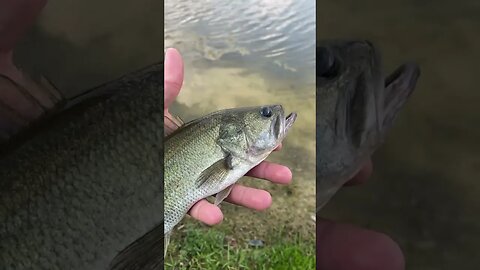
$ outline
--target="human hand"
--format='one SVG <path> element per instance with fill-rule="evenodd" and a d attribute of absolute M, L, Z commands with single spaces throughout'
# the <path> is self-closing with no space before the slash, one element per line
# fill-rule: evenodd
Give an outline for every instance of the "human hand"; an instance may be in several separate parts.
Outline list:
<path fill-rule="evenodd" d="M 323 219 L 317 219 L 316 241 L 317 255 L 317 269 L 326 270 L 382 270 L 386 269 L 393 270 L 403 270 L 405 266 L 404 258 L 402 252 L 399 247 L 391 238 L 384 234 L 347 224 L 339 223 Z M 348 186 L 361 184 L 369 178 L 372 172 L 372 162 L 369 160 L 356 176 L 344 186 Z"/>
<path fill-rule="evenodd" d="M 175 99 L 178 95 L 181 89 L 183 81 L 183 61 L 181 56 L 177 50 L 173 49 L 168 49 L 165 55 L 164 72 L 164 105 L 164 113 L 169 116 L 168 107 Z M 271 196 L 269 192 L 262 190 L 235 184 L 230 194 L 226 199 L 228 202 L 257 210 L 262 210 L 271 206 Z M 279 164 L 264 161 L 247 173 L 250 176 L 263 179 L 280 184 L 289 184 L 292 178 L 292 174 L 289 168 Z M 222 221 L 223 215 L 219 207 L 203 199 L 195 204 L 188 213 L 194 218 L 210 225 L 218 224 Z"/>

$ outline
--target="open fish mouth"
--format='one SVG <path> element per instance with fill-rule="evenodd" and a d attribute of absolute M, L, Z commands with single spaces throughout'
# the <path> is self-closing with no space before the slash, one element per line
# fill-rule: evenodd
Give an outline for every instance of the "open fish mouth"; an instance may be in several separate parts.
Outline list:
<path fill-rule="evenodd" d="M 289 115 L 285 117 L 285 133 L 288 132 L 288 131 L 295 121 L 297 117 L 297 113 L 293 112 L 289 114 Z"/>
<path fill-rule="evenodd" d="M 420 69 L 417 64 L 410 62 L 402 65 L 385 78 L 384 85 L 384 111 L 385 115 L 383 119 L 383 128 L 387 128 L 390 127 L 397 114 L 414 90 L 420 75 Z"/>
<path fill-rule="evenodd" d="M 278 142 L 281 142 L 285 137 L 297 118 L 297 114 L 294 112 L 290 113 L 289 115 L 285 117 L 283 112 L 283 108 L 281 108 L 282 111 L 278 115 L 276 119 L 273 123 L 272 128 L 276 137 L 278 140 Z"/>
<path fill-rule="evenodd" d="M 397 88 L 397 90 L 407 90 L 410 92 L 413 90 L 420 75 L 420 70 L 418 65 L 414 63 L 405 63 L 399 67 L 393 72 L 385 78 L 385 88 L 388 89 Z"/>

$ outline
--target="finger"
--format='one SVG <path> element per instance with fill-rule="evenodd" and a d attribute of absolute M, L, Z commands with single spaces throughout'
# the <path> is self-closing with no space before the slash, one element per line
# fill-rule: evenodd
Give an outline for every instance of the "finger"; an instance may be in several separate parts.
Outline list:
<path fill-rule="evenodd" d="M 1 25 L 0 30 L 0 51 L 6 52 L 12 50 L 17 41 L 21 38 L 34 21 L 47 2 L 46 0 L 25 0 L 21 1 L 15 0 L 0 0 L 0 22 Z"/>
<path fill-rule="evenodd" d="M 268 208 L 271 206 L 272 200 L 270 193 L 264 190 L 257 189 L 240 185 L 234 185 L 230 194 L 225 201 L 235 204 L 260 211 Z"/>
<path fill-rule="evenodd" d="M 289 184 L 292 179 L 292 174 L 291 170 L 287 167 L 279 164 L 273 163 L 266 161 L 264 161 L 249 171 L 246 175 L 249 176 L 263 179 L 268 180 L 275 183 L 282 184 Z"/>
<path fill-rule="evenodd" d="M 214 225 L 220 223 L 223 219 L 223 214 L 218 206 L 216 206 L 207 201 L 208 200 L 203 199 L 195 204 L 189 211 L 189 214 L 194 218 L 200 221 L 209 225 Z"/>
<path fill-rule="evenodd" d="M 346 224 L 342 224 L 322 219 L 317 221 L 317 245 L 317 266 L 320 269 L 337 270 L 361 270 L 365 269 L 374 270 L 386 269 L 395 270 L 403 270 L 405 266 L 404 256 L 399 246 L 391 238 L 384 234 L 377 232 Z"/>
<path fill-rule="evenodd" d="M 367 162 L 353 178 L 346 183 L 345 182 L 345 186 L 349 186 L 361 184 L 367 181 L 370 177 L 373 171 L 373 164 L 370 158 Z"/>
<path fill-rule="evenodd" d="M 179 125 L 174 119 L 172 115 L 167 111 L 169 110 L 164 110 L 164 135 L 167 136 L 167 135 L 173 133 L 177 128 L 178 130 Z"/>
<path fill-rule="evenodd" d="M 183 83 L 184 73 L 183 60 L 179 52 L 176 49 L 170 48 L 166 51 L 165 57 L 164 86 L 164 97 L 165 101 L 164 106 L 166 108 L 173 102 L 178 95 Z"/>

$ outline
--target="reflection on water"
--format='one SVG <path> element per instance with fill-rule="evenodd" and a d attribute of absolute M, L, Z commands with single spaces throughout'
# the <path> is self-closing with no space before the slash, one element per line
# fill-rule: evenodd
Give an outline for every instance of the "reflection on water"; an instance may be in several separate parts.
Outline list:
<path fill-rule="evenodd" d="M 273 154 L 269 159 L 287 164 L 292 169 L 294 176 L 294 183 L 289 187 L 275 185 L 244 179 L 248 184 L 263 187 L 272 192 L 274 205 L 267 212 L 259 213 L 242 208 L 228 205 L 223 206 L 226 218 L 225 223 L 234 225 L 238 228 L 244 228 L 246 237 L 257 236 L 270 229 L 269 224 L 286 224 L 296 228 L 304 226 L 313 235 L 313 229 L 310 214 L 314 212 L 315 111 L 314 71 L 315 59 L 315 4 L 312 0 L 290 1 L 222 1 L 218 0 L 204 1 L 182 1 L 166 0 L 165 5 L 165 47 L 174 47 L 180 50 L 185 60 L 185 84 L 176 102 L 170 110 L 188 120 L 219 109 L 226 108 L 267 104 L 283 104 L 287 112 L 296 111 L 299 116 L 293 128 L 284 142 L 284 151 Z"/>
<path fill-rule="evenodd" d="M 243 67 L 249 70 L 255 69 L 270 73 L 274 72 L 278 75 L 291 76 L 296 83 L 301 79 L 313 82 L 314 51 L 315 15 L 314 3 L 310 0 L 294 1 L 251 0 L 245 1 L 223 1 L 219 0 L 203 1 L 176 1 L 166 0 L 165 5 L 165 46 L 178 48 L 182 51 L 185 57 L 194 61 L 203 61 L 207 66 L 219 64 L 218 60 L 224 64 Z"/>
<path fill-rule="evenodd" d="M 477 1 L 380 1 L 326 0 L 319 6 L 317 39 L 345 37 L 359 37 L 371 39 L 382 49 L 388 72 L 404 60 L 415 60 L 421 65 L 422 73 L 417 88 L 388 137 L 386 143 L 374 157 L 375 170 L 373 179 L 364 188 L 351 188 L 341 191 L 322 211 L 323 215 L 358 224 L 388 233 L 400 244 L 406 255 L 407 269 L 477 269 L 480 261 L 477 255 L 480 243 L 480 183 L 478 179 L 480 172 L 480 146 L 478 142 L 480 135 L 480 120 L 478 83 L 480 51 L 480 39 L 477 33 L 480 28 L 480 6 Z"/>

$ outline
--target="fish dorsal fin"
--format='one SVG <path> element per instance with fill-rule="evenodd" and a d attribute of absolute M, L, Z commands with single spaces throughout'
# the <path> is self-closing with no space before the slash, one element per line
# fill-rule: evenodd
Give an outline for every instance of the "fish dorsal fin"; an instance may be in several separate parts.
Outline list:
<path fill-rule="evenodd" d="M 150 270 L 163 269 L 164 258 L 163 229 L 164 227 L 162 223 L 151 230 L 128 246 L 117 255 L 110 263 L 108 270 Z"/>
<path fill-rule="evenodd" d="M 232 168 L 230 155 L 226 157 L 228 158 L 221 159 L 216 162 L 202 172 L 198 178 L 196 182 L 198 188 L 202 188 L 203 186 L 216 185 L 220 184 L 227 177 L 229 172 Z"/>
<path fill-rule="evenodd" d="M 180 117 L 176 116 L 173 115 L 168 112 L 166 112 L 164 116 L 164 135 L 165 137 L 173 133 L 174 131 L 178 129 L 184 125 L 184 122 Z"/>

